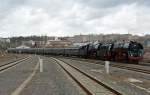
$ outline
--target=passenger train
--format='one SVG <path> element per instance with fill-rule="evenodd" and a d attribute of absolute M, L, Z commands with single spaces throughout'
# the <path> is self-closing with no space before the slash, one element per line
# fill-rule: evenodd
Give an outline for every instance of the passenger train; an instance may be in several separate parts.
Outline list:
<path fill-rule="evenodd" d="M 143 47 L 140 43 L 131 41 L 130 42 L 112 43 L 107 43 L 87 44 L 79 47 L 69 48 L 29 48 L 25 49 L 9 48 L 8 51 L 10 53 L 21 53 L 34 54 L 51 55 L 56 55 L 69 56 L 73 56 L 87 58 L 92 58 L 96 59 L 112 61 L 127 62 L 137 63 L 141 60 L 143 59 Z"/>

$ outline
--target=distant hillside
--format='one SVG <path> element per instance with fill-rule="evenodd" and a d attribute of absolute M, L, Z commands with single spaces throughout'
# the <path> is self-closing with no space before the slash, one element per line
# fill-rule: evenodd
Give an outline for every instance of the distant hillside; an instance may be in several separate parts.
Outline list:
<path fill-rule="evenodd" d="M 21 45 L 23 41 L 31 41 L 29 40 L 38 41 L 43 41 L 47 40 L 47 36 L 31 36 L 25 37 L 19 36 L 21 37 L 14 37 L 10 38 L 11 47 L 21 46 L 19 45 Z"/>

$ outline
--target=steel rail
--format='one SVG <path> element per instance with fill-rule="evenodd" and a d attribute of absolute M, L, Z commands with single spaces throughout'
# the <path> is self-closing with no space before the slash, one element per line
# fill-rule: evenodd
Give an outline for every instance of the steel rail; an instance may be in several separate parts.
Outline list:
<path fill-rule="evenodd" d="M 134 71 L 147 74 L 150 74 L 150 70 L 142 69 L 134 67 L 124 66 L 127 64 L 122 65 L 124 64 L 120 64 L 119 63 L 115 64 L 110 64 L 110 66 L 119 68 L 127 70 Z M 93 63 L 91 64 L 97 64 L 104 65 L 104 63 L 99 64 L 101 63 L 97 62 L 97 60 L 94 60 L 96 61 L 87 59 L 81 60 L 77 60 L 80 58 L 68 58 L 74 60 L 81 61 L 85 62 L 87 60 L 88 61 Z M 135 64 L 135 66 L 136 66 L 136 65 Z"/>
<path fill-rule="evenodd" d="M 78 68 L 72 65 L 71 65 L 68 63 L 60 59 L 56 58 L 57 59 L 63 62 L 76 70 L 84 75 L 98 84 L 102 86 L 108 90 L 116 95 L 123 95 L 121 93 L 117 91 L 103 83 L 98 80 L 90 75 L 82 71 Z M 72 79 L 76 79 L 75 81 L 78 81 L 77 83 L 80 83 L 79 86 L 80 84 L 85 91 L 86 91 L 88 95 L 93 95 L 88 93 L 91 91 L 87 91 L 86 87 L 83 86 L 75 77 Z M 54 59 L 64 70 L 70 74 L 59 62 Z M 73 77 L 73 75 L 70 76 Z"/>
<path fill-rule="evenodd" d="M 5 63 L 7 64 L 0 65 L 0 72 L 1 72 L 15 66 L 21 62 L 25 61 L 26 60 L 30 58 L 28 57 L 24 57 L 26 58 L 22 58 L 22 59 L 11 62 Z"/>

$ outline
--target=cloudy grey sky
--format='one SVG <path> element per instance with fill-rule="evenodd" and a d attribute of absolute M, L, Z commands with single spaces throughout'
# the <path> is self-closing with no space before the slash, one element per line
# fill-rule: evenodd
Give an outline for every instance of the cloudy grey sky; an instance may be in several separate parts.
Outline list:
<path fill-rule="evenodd" d="M 126 33 L 138 34 L 139 35 L 150 34 L 150 0 L 0 0 L 0 37 L 20 36 L 37 35 L 61 36 L 70 36 L 78 34 L 98 34 L 102 33 L 106 34 L 119 33 L 123 34 Z"/>

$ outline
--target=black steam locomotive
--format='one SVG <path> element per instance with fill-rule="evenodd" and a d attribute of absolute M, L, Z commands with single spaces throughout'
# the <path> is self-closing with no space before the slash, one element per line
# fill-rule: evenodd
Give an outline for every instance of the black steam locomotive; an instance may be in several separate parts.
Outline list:
<path fill-rule="evenodd" d="M 127 62 L 131 62 L 138 63 L 141 59 L 142 61 L 143 55 L 143 47 L 140 43 L 131 41 L 130 42 L 112 43 L 104 43 L 90 44 L 86 44 L 86 45 L 74 48 L 31 48 L 25 49 L 9 48 L 8 51 L 10 53 L 20 53 L 35 54 L 52 55 L 72 56 L 74 56 L 86 58 L 91 58 L 105 60 L 114 61 Z"/>

